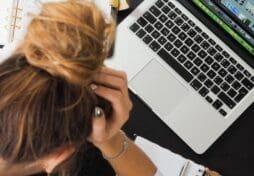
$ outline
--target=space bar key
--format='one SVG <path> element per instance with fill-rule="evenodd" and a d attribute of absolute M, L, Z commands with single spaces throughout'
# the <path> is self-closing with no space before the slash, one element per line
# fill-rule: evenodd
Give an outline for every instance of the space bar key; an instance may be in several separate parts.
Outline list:
<path fill-rule="evenodd" d="M 165 49 L 161 49 L 158 53 L 159 56 L 167 63 L 179 74 L 180 74 L 181 77 L 188 82 L 190 82 L 193 78 L 193 76 L 180 64 L 169 54 L 168 53 Z"/>

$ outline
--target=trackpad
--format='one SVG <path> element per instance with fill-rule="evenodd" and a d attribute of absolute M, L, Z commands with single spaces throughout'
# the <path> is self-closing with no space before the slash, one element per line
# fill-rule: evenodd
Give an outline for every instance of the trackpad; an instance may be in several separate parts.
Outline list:
<path fill-rule="evenodd" d="M 171 74 L 156 60 L 153 60 L 145 66 L 142 71 L 141 71 L 130 81 L 130 85 L 136 92 L 154 111 L 158 113 L 162 116 L 165 117 L 171 113 L 184 99 L 188 94 L 188 90 Z"/>

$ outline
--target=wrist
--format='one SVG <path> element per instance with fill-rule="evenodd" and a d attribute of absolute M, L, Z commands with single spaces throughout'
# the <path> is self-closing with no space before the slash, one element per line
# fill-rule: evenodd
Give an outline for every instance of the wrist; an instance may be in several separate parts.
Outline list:
<path fill-rule="evenodd" d="M 103 154 L 105 158 L 117 158 L 118 154 L 123 153 L 123 152 L 125 149 L 125 143 L 128 139 L 127 138 L 123 133 L 119 131 L 118 133 L 108 140 L 102 143 L 98 143 L 94 145 L 103 153 Z"/>

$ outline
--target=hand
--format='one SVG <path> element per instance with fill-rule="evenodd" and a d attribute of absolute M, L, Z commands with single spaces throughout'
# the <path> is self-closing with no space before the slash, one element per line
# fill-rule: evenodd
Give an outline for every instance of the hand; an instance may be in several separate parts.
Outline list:
<path fill-rule="evenodd" d="M 96 75 L 94 80 L 96 84 L 96 88 L 94 90 L 95 94 L 107 100 L 111 103 L 112 107 L 112 111 L 111 116 L 106 118 L 104 113 L 99 117 L 94 117 L 92 124 L 92 132 L 88 139 L 91 142 L 96 146 L 99 147 L 114 139 L 117 135 L 119 131 L 129 118 L 129 113 L 133 106 L 128 93 L 128 88 L 127 77 L 125 73 L 121 71 L 117 71 L 109 68 L 103 67 L 100 72 Z"/>

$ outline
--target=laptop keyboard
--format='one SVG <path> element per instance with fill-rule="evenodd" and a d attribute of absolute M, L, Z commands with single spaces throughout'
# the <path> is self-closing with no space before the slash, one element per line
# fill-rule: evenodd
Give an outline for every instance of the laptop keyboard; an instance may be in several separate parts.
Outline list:
<path fill-rule="evenodd" d="M 135 23 L 130 26 L 130 30 L 134 32 L 137 36 L 155 52 L 188 83 L 209 103 L 223 116 L 225 116 L 254 88 L 254 77 L 241 65 L 226 51 L 212 39 L 198 26 L 179 9 L 174 4 L 168 0 L 157 0 L 141 17 L 137 19 Z"/>

